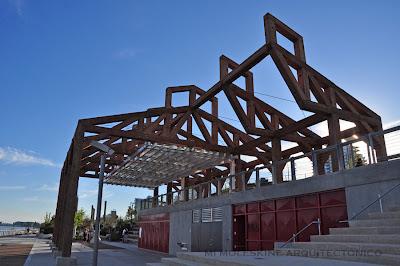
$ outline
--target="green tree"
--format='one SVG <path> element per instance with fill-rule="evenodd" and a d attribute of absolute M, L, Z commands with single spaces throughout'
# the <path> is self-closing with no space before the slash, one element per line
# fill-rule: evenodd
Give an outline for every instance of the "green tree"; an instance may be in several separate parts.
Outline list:
<path fill-rule="evenodd" d="M 74 226 L 77 228 L 82 226 L 83 224 L 83 223 L 85 216 L 85 211 L 82 209 L 78 210 L 75 214 L 74 221 Z"/>
<path fill-rule="evenodd" d="M 46 214 L 44 218 L 44 222 L 40 225 L 40 232 L 45 234 L 49 234 L 53 233 L 54 225 L 54 221 L 55 217 L 54 215 L 52 216 L 50 212 L 48 214 L 46 211 Z"/>
<path fill-rule="evenodd" d="M 50 224 L 52 221 L 52 217 L 50 212 L 47 213 L 47 211 L 44 218 L 44 224 Z"/>
<path fill-rule="evenodd" d="M 352 154 L 350 153 L 346 156 L 348 157 L 346 160 L 346 168 L 352 168 L 361 166 L 367 164 L 367 161 L 361 152 L 359 147 L 357 146 L 352 146 L 352 150 L 351 148 Z"/>
<path fill-rule="evenodd" d="M 126 219 L 129 220 L 130 223 L 133 224 L 136 218 L 136 212 L 137 214 L 135 207 L 133 203 L 129 203 L 131 204 L 128 207 L 128 209 L 126 215 Z"/>

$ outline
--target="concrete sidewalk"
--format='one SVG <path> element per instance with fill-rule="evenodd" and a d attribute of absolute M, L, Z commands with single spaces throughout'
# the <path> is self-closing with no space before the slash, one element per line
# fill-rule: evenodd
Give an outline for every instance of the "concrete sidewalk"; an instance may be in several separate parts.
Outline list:
<path fill-rule="evenodd" d="M 160 262 L 162 257 L 167 256 L 164 254 L 150 252 L 139 249 L 136 245 L 132 244 L 128 244 L 117 242 L 102 241 L 103 243 L 117 247 L 122 249 L 105 249 L 99 250 L 98 266 L 106 266 L 113 265 L 111 266 L 134 265 L 143 266 L 149 263 Z M 92 249 L 86 246 L 82 245 L 78 243 L 74 243 L 72 252 L 72 256 L 77 257 L 78 265 L 87 266 L 91 265 L 92 259 Z"/>
<path fill-rule="evenodd" d="M 162 257 L 166 256 L 165 254 L 161 254 L 140 250 L 133 244 L 127 244 L 116 242 L 103 241 L 103 243 L 117 247 L 121 249 L 100 249 L 99 251 L 98 266 L 106 266 L 110 265 L 114 266 L 131 265 L 136 265 L 141 266 L 147 263 L 160 262 Z M 50 241 L 46 240 L 36 239 L 30 254 L 26 261 L 24 266 L 56 265 L 56 259 L 53 257 L 50 246 Z M 77 265 L 82 266 L 87 266 L 92 265 L 92 261 L 93 249 L 79 243 L 73 243 L 72 248 L 72 257 L 77 257 Z"/>

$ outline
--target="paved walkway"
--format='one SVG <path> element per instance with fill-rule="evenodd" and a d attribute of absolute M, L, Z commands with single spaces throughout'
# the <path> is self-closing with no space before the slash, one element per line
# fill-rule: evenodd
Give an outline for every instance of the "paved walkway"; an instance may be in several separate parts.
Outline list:
<path fill-rule="evenodd" d="M 0 237 L 0 265 L 17 266 L 23 266 L 30 252 L 33 245 L 34 241 L 31 237 L 19 236 L 12 236 L 8 237 Z"/>
<path fill-rule="evenodd" d="M 163 254 L 150 252 L 138 249 L 134 244 L 127 244 L 116 242 L 103 241 L 103 243 L 114 246 L 119 247 L 119 249 L 100 249 L 99 251 L 98 266 L 114 266 L 131 265 L 144 266 L 150 262 L 160 262 L 162 257 L 167 257 Z M 24 264 L 23 261 L 18 264 L 10 264 L 13 266 L 21 265 L 28 266 L 40 266 L 47 265 L 51 266 L 56 264 L 56 260 L 51 253 L 50 240 L 38 239 L 31 236 L 29 237 L 14 237 L 0 238 L 0 244 L 9 244 L 22 245 L 31 244 L 33 246 Z M 91 248 L 79 243 L 73 243 L 72 250 L 72 256 L 77 258 L 77 262 L 79 266 L 91 266 L 93 250 Z"/>
<path fill-rule="evenodd" d="M 290 265 L 294 265 L 309 266 L 313 265 L 336 266 L 351 266 L 371 265 L 371 264 L 331 260 L 311 258 L 283 256 L 270 256 L 270 254 L 249 252 L 248 254 L 231 252 L 226 254 L 217 252 L 213 253 L 193 252 L 187 254 L 193 256 L 193 260 L 202 259 L 211 259 L 211 261 L 219 260 L 229 265 L 239 262 L 248 265 L 267 265 L 271 266 Z M 99 250 L 99 254 L 98 265 L 103 266 L 120 266 L 127 265 L 144 266 L 148 263 L 160 262 L 162 257 L 167 257 L 166 254 L 151 252 L 138 249 L 136 245 L 132 244 L 127 244 L 119 242 L 113 242 L 103 241 L 104 244 L 111 245 L 120 249 L 103 249 Z M 56 261 L 51 252 L 50 245 L 50 240 L 38 239 L 30 236 L 28 237 L 14 237 L 0 238 L 0 244 L 29 245 L 33 245 L 32 249 L 24 265 L 22 261 L 17 264 L 10 264 L 13 266 L 32 266 L 55 265 Z M 78 265 L 87 266 L 91 265 L 93 251 L 90 247 L 77 243 L 73 243 L 72 250 L 72 256 L 77 258 Z"/>
<path fill-rule="evenodd" d="M 103 241 L 103 243 L 122 248 L 120 249 L 105 249 L 99 250 L 99 254 L 98 265 L 102 266 L 106 266 L 113 265 L 111 266 L 133 265 L 144 266 L 148 263 L 153 262 L 160 262 L 162 257 L 166 257 L 166 255 L 158 253 L 145 251 L 137 248 L 137 246 L 133 244 L 127 244 L 119 242 L 115 242 Z M 72 256 L 76 257 L 78 261 L 78 265 L 87 266 L 91 265 L 92 259 L 92 249 L 86 246 L 82 245 L 78 243 L 73 243 Z"/>

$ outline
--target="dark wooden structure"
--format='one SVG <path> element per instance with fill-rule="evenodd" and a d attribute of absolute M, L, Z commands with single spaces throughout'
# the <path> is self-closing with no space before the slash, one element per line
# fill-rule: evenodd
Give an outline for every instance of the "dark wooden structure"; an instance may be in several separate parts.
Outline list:
<path fill-rule="evenodd" d="M 79 120 L 78 124 L 64 163 L 61 174 L 55 222 L 54 243 L 62 252 L 62 256 L 70 256 L 74 214 L 77 208 L 77 192 L 79 177 L 97 178 L 99 172 L 100 152 L 90 145 L 91 140 L 101 141 L 116 151 L 112 157 L 108 157 L 106 163 L 106 173 L 110 172 L 128 156 L 132 154 L 146 142 L 182 145 L 227 153 L 239 156 L 235 163 L 237 171 L 251 169 L 258 165 L 269 164 L 289 157 L 294 154 L 308 152 L 326 145 L 334 145 L 355 134 L 365 134 L 382 129 L 381 117 L 307 64 L 302 36 L 270 14 L 265 14 L 264 20 L 266 43 L 240 64 L 225 56 L 220 56 L 220 80 L 206 91 L 194 85 L 166 88 L 165 107 L 147 109 L 147 111 L 92 118 Z M 313 114 L 303 119 L 296 121 L 255 96 L 254 92 L 252 68 L 268 56 L 272 59 L 301 110 L 309 111 Z M 229 175 L 229 165 L 225 165 L 226 171 L 216 167 L 188 177 L 177 177 L 177 180 L 167 184 L 168 191 Z M 218 103 L 217 94 L 224 92 L 242 125 L 241 130 L 220 119 L 218 115 Z M 189 92 L 188 106 L 172 107 L 172 98 L 174 93 Z M 323 138 L 308 128 L 326 120 L 329 128 L 329 136 Z M 384 158 L 386 154 L 383 137 L 374 139 L 377 158 Z M 281 46 L 277 40 L 278 32 L 293 44 L 294 54 Z M 340 130 L 339 120 L 354 122 L 355 127 L 345 130 Z M 284 150 L 281 146 L 281 140 L 297 143 L 297 146 Z M 272 169 L 276 182 L 282 182 L 282 169 Z M 241 77 L 245 78 L 245 87 L 241 88 L 232 82 Z M 340 169 L 340 161 L 332 154 L 333 168 Z M 247 162 L 240 160 L 240 155 L 252 156 L 253 161 Z M 201 107 L 206 104 L 211 106 L 211 111 L 207 112 Z M 196 126 L 203 136 L 196 136 L 193 132 Z M 318 159 L 322 164 L 328 159 L 329 155 Z"/>

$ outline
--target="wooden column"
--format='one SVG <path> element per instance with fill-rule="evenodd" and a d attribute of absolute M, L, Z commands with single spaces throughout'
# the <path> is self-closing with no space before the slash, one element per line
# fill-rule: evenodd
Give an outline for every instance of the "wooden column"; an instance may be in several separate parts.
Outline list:
<path fill-rule="evenodd" d="M 272 142 L 272 151 L 271 149 L 272 161 L 273 165 L 272 170 L 272 175 L 273 183 L 275 184 L 284 182 L 283 181 L 283 177 L 282 166 L 276 164 L 282 159 L 281 140 L 273 137 Z"/>
<path fill-rule="evenodd" d="M 188 181 L 188 177 L 185 177 L 181 178 L 181 184 L 182 196 L 181 200 L 184 201 L 188 201 L 189 197 L 189 190 L 187 188 Z"/>
<path fill-rule="evenodd" d="M 61 250 L 63 257 L 70 257 L 71 253 L 72 240 L 73 236 L 74 218 L 76 212 L 78 200 L 77 193 L 80 172 L 81 152 L 82 148 L 83 132 L 79 123 L 73 140 L 72 149 L 71 167 L 67 177 L 69 181 L 67 188 L 65 210 L 63 217 L 63 224 L 62 231 L 63 229 L 62 246 Z"/>
<path fill-rule="evenodd" d="M 170 205 L 172 202 L 172 182 L 169 182 L 167 185 L 167 205 Z"/>
<path fill-rule="evenodd" d="M 58 194 L 57 204 L 55 218 L 54 225 L 53 238 L 52 240 L 55 245 L 56 243 L 57 248 L 59 248 L 59 241 L 58 243 L 59 238 L 59 234 L 60 230 L 59 231 L 61 221 L 60 217 L 62 212 L 63 205 L 63 201 L 65 197 L 63 191 L 64 193 L 65 179 L 65 175 L 63 174 L 64 170 L 63 169 L 61 173 L 60 180 Z"/>
<path fill-rule="evenodd" d="M 283 181 L 283 168 L 284 166 L 276 164 L 281 160 L 282 160 L 282 156 L 281 139 L 277 138 L 273 138 L 271 141 L 272 149 L 271 148 L 272 165 L 273 163 L 272 170 L 272 178 L 273 184 L 282 183 Z M 275 131 L 280 129 L 279 128 L 279 117 L 275 114 L 271 116 L 271 123 L 272 127 Z"/>
<path fill-rule="evenodd" d="M 156 207 L 158 205 L 158 201 L 159 187 L 155 187 L 153 190 L 153 203 L 152 201 L 153 207 Z"/>
<path fill-rule="evenodd" d="M 222 181 L 221 179 L 218 179 L 217 182 L 217 195 L 222 195 L 223 182 L 226 180 Z"/>
<path fill-rule="evenodd" d="M 373 141 L 374 143 L 374 148 L 376 152 L 376 157 L 378 162 L 385 161 L 387 160 L 387 153 L 385 141 L 384 136 L 380 135 L 382 136 L 376 136 Z M 380 131 L 383 130 L 382 125 L 378 127 L 377 126 L 376 131 Z"/>
<path fill-rule="evenodd" d="M 230 162 L 230 176 L 232 176 L 229 181 L 230 191 L 235 191 L 236 187 L 236 178 L 234 176 L 236 172 L 236 166 L 235 159 L 232 159 Z"/>
<path fill-rule="evenodd" d="M 70 166 L 71 156 L 72 142 L 70 148 L 68 151 L 61 173 L 59 188 L 59 190 L 55 220 L 55 225 L 53 235 L 53 241 L 56 245 L 57 249 L 61 249 L 62 245 L 63 229 L 63 218 L 65 210 L 65 203 L 67 199 L 67 195 L 66 194 L 69 180 L 68 179 L 68 173 Z"/>
<path fill-rule="evenodd" d="M 338 116 L 334 114 L 331 114 L 328 119 L 329 139 L 329 146 L 337 145 L 341 142 L 340 137 L 340 125 Z M 338 158 L 336 150 L 331 152 L 332 164 L 332 170 L 334 171 L 338 171 L 339 169 L 339 159 L 343 159 L 339 156 Z"/>

